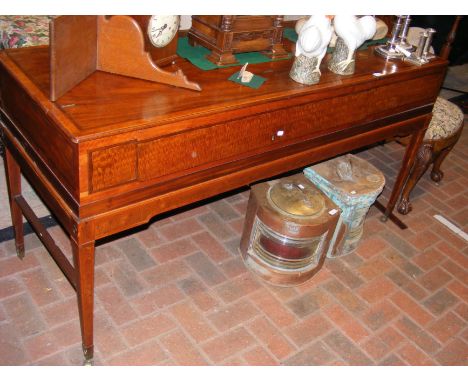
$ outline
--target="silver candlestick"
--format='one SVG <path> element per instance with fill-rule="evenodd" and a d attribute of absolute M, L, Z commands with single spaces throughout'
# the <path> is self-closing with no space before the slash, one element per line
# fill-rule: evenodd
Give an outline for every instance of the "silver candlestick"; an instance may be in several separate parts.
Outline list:
<path fill-rule="evenodd" d="M 435 55 L 430 52 L 430 48 L 432 43 L 434 32 L 435 34 L 436 30 L 432 28 L 428 28 L 425 32 L 426 32 L 427 38 L 425 42 L 422 54 L 423 56 L 426 60 L 430 60 L 435 58 Z"/>
<path fill-rule="evenodd" d="M 425 29 L 422 33 L 421 31 L 420 37 L 417 48 L 415 53 L 415 57 L 416 57 L 419 59 L 421 59 L 423 54 L 423 50 L 428 36 L 427 35 Z"/>
<path fill-rule="evenodd" d="M 416 51 L 412 53 L 409 57 L 405 57 L 404 60 L 412 64 L 420 66 L 427 63 L 432 59 L 435 58 L 435 55 L 429 52 L 430 47 L 433 37 L 433 36 L 436 31 L 432 28 L 428 28 L 421 33 L 418 45 Z"/>
<path fill-rule="evenodd" d="M 410 15 L 406 15 L 408 16 L 404 16 L 404 23 L 399 37 L 398 46 L 399 46 L 405 50 L 411 52 L 415 50 L 415 47 L 407 41 L 407 37 L 409 28 L 411 22 L 411 18 Z"/>
<path fill-rule="evenodd" d="M 400 59 L 405 56 L 399 51 L 398 51 L 397 47 L 399 40 L 400 33 L 402 29 L 404 16 L 397 16 L 397 20 L 393 27 L 391 39 L 384 45 L 378 46 L 375 50 L 376 53 L 388 59 Z"/>

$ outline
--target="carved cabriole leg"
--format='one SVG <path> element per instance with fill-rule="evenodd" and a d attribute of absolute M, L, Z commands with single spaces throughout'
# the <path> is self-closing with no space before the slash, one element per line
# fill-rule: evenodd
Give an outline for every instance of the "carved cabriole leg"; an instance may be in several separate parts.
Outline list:
<path fill-rule="evenodd" d="M 91 364 L 93 357 L 93 313 L 94 291 L 94 262 L 95 246 L 94 242 L 90 242 L 83 244 L 78 244 L 72 237 L 71 241 L 73 253 L 73 259 L 76 272 L 76 288 L 78 303 L 82 338 L 83 350 L 85 360 L 85 364 Z"/>
<path fill-rule="evenodd" d="M 25 249 L 24 244 L 23 222 L 21 209 L 15 201 L 15 197 L 21 194 L 21 174 L 19 166 L 11 154 L 8 148 L 5 146 L 5 166 L 7 185 L 10 205 L 11 217 L 15 235 L 15 242 L 17 255 L 20 259 L 24 258 Z"/>
<path fill-rule="evenodd" d="M 454 145 L 453 145 L 434 153 L 434 160 L 433 165 L 430 176 L 433 181 L 437 183 L 439 183 L 442 179 L 444 175 L 444 174 L 440 169 L 440 167 L 442 163 L 445 159 L 449 152 L 450 152 Z"/>
<path fill-rule="evenodd" d="M 443 142 L 443 146 L 440 148 L 436 147 L 434 151 L 434 161 L 430 176 L 434 182 L 439 183 L 442 179 L 444 174 L 440 169 L 442 163 L 458 141 L 461 135 L 462 129 L 461 127 L 456 135 L 448 139 L 448 142 Z"/>
<path fill-rule="evenodd" d="M 433 154 L 433 145 L 425 143 L 420 148 L 418 151 L 417 156 L 409 177 L 404 187 L 398 207 L 398 212 L 405 215 L 409 213 L 412 209 L 412 207 L 409 198 L 410 194 L 419 180 L 426 171 L 430 164 L 432 160 Z"/>
<path fill-rule="evenodd" d="M 384 216 L 380 219 L 383 221 L 386 221 L 391 213 L 392 213 L 404 184 L 405 184 L 414 163 L 418 150 L 422 143 L 427 128 L 430 121 L 431 115 L 426 118 L 426 119 L 424 128 L 419 131 L 415 133 L 411 136 L 410 142 L 407 147 L 405 152 L 401 167 L 396 180 L 386 208 Z"/>

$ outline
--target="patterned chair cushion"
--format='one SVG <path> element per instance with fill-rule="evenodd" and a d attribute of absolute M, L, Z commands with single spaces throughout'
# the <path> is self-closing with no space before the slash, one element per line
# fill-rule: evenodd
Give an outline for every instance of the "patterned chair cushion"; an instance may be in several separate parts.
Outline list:
<path fill-rule="evenodd" d="M 49 43 L 49 20 L 55 16 L 0 16 L 0 49 L 15 48 L 38 45 L 45 45 Z"/>
<path fill-rule="evenodd" d="M 462 127 L 464 119 L 464 115 L 460 108 L 451 102 L 448 101 L 441 97 L 438 97 L 434 105 L 432 118 L 423 140 L 434 140 L 443 139 L 452 136 Z"/>

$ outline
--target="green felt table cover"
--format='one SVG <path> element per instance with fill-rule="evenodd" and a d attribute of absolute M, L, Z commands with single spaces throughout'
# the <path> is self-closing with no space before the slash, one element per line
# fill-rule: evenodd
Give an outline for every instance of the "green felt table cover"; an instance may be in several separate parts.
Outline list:
<path fill-rule="evenodd" d="M 234 54 L 238 62 L 237 63 L 224 66 L 218 66 L 210 61 L 206 57 L 210 54 L 210 50 L 200 45 L 195 46 L 191 46 L 188 41 L 188 37 L 183 37 L 178 39 L 177 54 L 182 58 L 186 59 L 199 68 L 206 71 L 221 68 L 235 66 L 242 66 L 246 63 L 253 64 L 288 59 L 292 56 L 273 60 L 269 57 L 259 52 L 251 52 Z M 293 28 L 285 28 L 283 34 L 285 38 L 293 42 L 297 41 L 298 36 Z M 367 49 L 369 46 L 387 43 L 388 38 L 377 40 L 368 40 L 358 49 L 360 50 Z M 332 53 L 334 48 L 328 47 L 327 53 Z M 243 85 L 250 86 L 238 81 Z"/>
<path fill-rule="evenodd" d="M 238 62 L 238 63 L 222 66 L 218 66 L 208 60 L 206 56 L 210 54 L 210 50 L 201 46 L 191 46 L 188 42 L 188 37 L 183 37 L 178 39 L 177 55 L 188 60 L 194 65 L 203 70 L 211 70 L 225 67 L 236 66 L 242 66 L 246 63 L 253 64 L 273 61 L 285 59 L 289 59 L 289 57 L 273 60 L 269 57 L 259 52 L 251 52 L 234 54 Z"/>
<path fill-rule="evenodd" d="M 266 78 L 256 75 L 254 75 L 251 81 L 247 83 L 241 82 L 241 79 L 236 78 L 239 76 L 240 71 L 238 71 L 230 76 L 228 79 L 229 80 L 236 83 L 252 88 L 257 89 L 266 81 Z"/>
<path fill-rule="evenodd" d="M 283 37 L 293 42 L 296 42 L 298 37 L 297 33 L 296 33 L 295 29 L 291 28 L 285 28 L 283 32 Z"/>

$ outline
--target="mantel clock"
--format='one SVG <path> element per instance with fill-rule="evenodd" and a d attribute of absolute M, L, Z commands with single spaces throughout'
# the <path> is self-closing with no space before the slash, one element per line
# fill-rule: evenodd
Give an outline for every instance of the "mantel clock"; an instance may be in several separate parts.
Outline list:
<path fill-rule="evenodd" d="M 287 57 L 288 53 L 285 49 L 282 43 L 283 31 L 283 16 L 242 15 L 210 15 L 208 16 L 192 16 L 192 26 L 188 33 L 189 42 L 193 45 L 200 45 L 211 50 L 211 54 L 207 58 L 212 62 L 219 66 L 237 63 L 234 53 L 253 52 L 262 52 L 274 58 L 280 58 Z"/>

